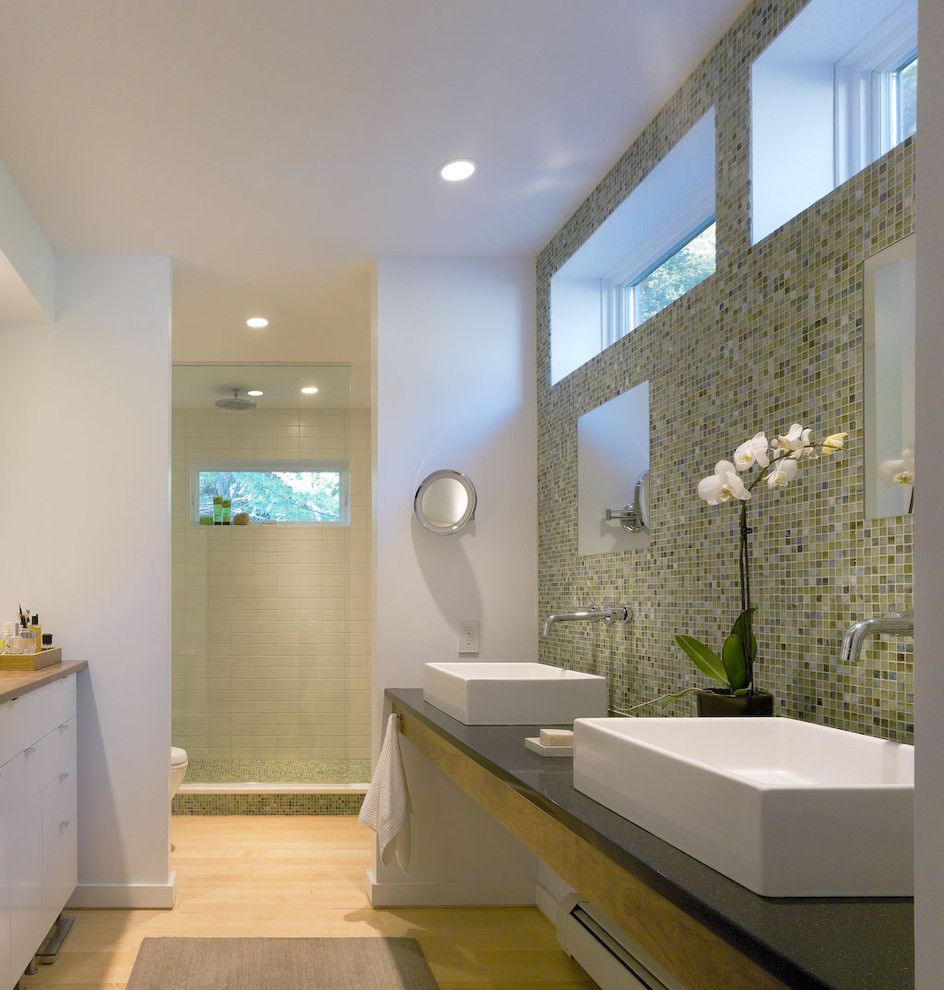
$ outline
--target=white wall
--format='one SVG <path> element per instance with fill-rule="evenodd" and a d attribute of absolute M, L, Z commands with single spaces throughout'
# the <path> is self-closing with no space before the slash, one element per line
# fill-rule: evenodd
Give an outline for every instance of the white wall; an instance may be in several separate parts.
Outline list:
<path fill-rule="evenodd" d="M 525 260 L 382 260 L 377 265 L 374 363 L 375 492 L 375 723 L 380 713 L 383 688 L 420 686 L 425 661 L 457 659 L 458 619 L 481 620 L 481 660 L 536 659 L 537 632 L 536 511 L 536 422 L 533 264 Z M 412 520 L 412 502 L 417 486 L 427 474 L 443 467 L 467 473 L 478 491 L 478 508 L 474 522 L 461 534 L 444 536 L 428 533 Z"/>
<path fill-rule="evenodd" d="M 939 94 L 944 90 L 944 7 L 939 0 L 921 0 L 919 45 L 920 73 L 917 151 L 917 401 L 915 545 L 916 623 L 915 662 L 916 788 L 916 990 L 938 990 L 944 970 L 944 876 L 941 869 L 944 862 L 944 789 L 944 664 L 941 660 L 941 645 L 944 641 L 944 614 L 939 604 L 944 583 L 944 534 L 939 517 L 940 492 L 944 489 L 944 441 L 940 427 L 940 385 L 944 377 L 944 336 L 940 331 L 940 315 L 944 310 L 944 284 L 939 273 L 944 250 L 944 110 Z"/>
<path fill-rule="evenodd" d="M 0 160 L 0 215 L 3 219 L 0 229 L 0 324 L 50 324 L 55 316 L 55 257 L 28 205 L 23 198 L 4 163 Z"/>
<path fill-rule="evenodd" d="M 169 905 L 167 784 L 170 711 L 168 600 L 168 481 L 170 322 L 170 263 L 165 257 L 94 257 L 57 259 L 57 321 L 53 327 L 4 329 L 0 336 L 0 360 L 4 384 L 0 394 L 0 462 L 5 466 L 0 536 L 4 565 L 0 572 L 0 619 L 13 616 L 18 602 L 40 613 L 44 630 L 53 633 L 67 660 L 88 660 L 89 670 L 79 676 L 79 903 Z"/>
<path fill-rule="evenodd" d="M 534 660 L 537 655 L 535 297 L 533 262 L 526 260 L 444 260 L 382 259 L 377 266 L 373 321 L 374 454 L 374 752 L 378 750 L 385 687 L 421 687 L 424 661 L 457 659 L 459 618 L 481 620 L 481 660 Z M 442 881 L 468 899 L 520 900 L 515 891 L 532 891 L 536 868 L 534 857 L 406 744 L 404 754 L 414 799 L 414 853 L 406 879 L 393 866 L 376 870 L 378 878 L 394 888 L 393 901 L 404 903 L 409 898 L 397 881 L 423 889 L 415 901 L 430 903 L 437 894 L 422 883 Z M 412 520 L 412 498 L 421 479 L 440 467 L 466 472 L 477 488 L 478 508 L 474 522 L 459 535 L 443 536 L 427 533 Z"/>
<path fill-rule="evenodd" d="M 831 191 L 835 185 L 834 99 L 833 64 L 765 64 L 762 60 L 753 64 L 751 79 L 751 127 L 752 239 L 755 244 Z"/>

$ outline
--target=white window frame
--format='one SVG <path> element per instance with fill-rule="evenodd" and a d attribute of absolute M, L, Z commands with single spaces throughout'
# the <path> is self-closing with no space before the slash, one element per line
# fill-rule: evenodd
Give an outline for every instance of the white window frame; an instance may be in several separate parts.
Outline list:
<path fill-rule="evenodd" d="M 897 73 L 917 54 L 917 25 L 913 3 L 905 1 L 839 60 L 835 66 L 835 179 L 837 186 L 889 151 L 899 143 L 898 128 Z"/>
<path fill-rule="evenodd" d="M 272 459 L 263 460 L 229 459 L 198 459 L 190 462 L 190 516 L 192 524 L 199 524 L 199 473 L 220 472 L 338 472 L 340 476 L 340 520 L 273 520 L 252 523 L 251 525 L 280 526 L 301 526 L 305 527 L 318 526 L 334 527 L 350 525 L 350 467 L 348 462 L 336 460 L 294 460 Z"/>
<path fill-rule="evenodd" d="M 917 47 L 917 0 L 810 0 L 751 65 L 751 237 L 753 245 L 777 230 L 898 144 L 892 129 L 897 110 L 894 100 L 894 75 Z"/>
<path fill-rule="evenodd" d="M 669 260 L 715 221 L 715 184 L 711 182 L 706 184 L 673 214 L 667 218 L 665 227 L 653 233 L 642 242 L 601 280 L 601 321 L 604 348 L 636 329 L 635 312 L 632 297 L 634 287 Z"/>
<path fill-rule="evenodd" d="M 703 114 L 554 274 L 550 281 L 551 325 L 551 382 L 552 386 L 621 338 L 619 287 L 626 279 L 646 273 L 709 216 L 715 214 L 715 112 L 713 106 Z"/>

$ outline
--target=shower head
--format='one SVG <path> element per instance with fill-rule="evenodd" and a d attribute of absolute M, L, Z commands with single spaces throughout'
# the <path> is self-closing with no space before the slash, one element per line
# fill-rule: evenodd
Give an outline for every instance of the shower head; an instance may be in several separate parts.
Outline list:
<path fill-rule="evenodd" d="M 246 398 L 240 398 L 238 394 L 238 388 L 233 388 L 233 398 L 223 398 L 216 401 L 215 406 L 222 409 L 237 411 L 244 411 L 256 408 L 256 404 L 253 400 Z"/>

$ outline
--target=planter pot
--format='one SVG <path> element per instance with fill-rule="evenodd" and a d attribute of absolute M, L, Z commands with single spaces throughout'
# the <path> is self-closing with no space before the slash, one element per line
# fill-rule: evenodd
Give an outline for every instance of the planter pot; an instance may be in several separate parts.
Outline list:
<path fill-rule="evenodd" d="M 706 689 L 696 692 L 697 716 L 720 717 L 727 716 L 736 717 L 755 716 L 760 717 L 773 715 L 773 695 L 766 691 L 757 691 L 749 695 L 736 696 L 717 689 Z"/>

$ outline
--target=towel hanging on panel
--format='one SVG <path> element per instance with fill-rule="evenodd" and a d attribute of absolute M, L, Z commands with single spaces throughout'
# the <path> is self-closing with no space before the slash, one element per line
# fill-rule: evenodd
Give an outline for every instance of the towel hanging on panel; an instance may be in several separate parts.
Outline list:
<path fill-rule="evenodd" d="M 395 858 L 400 870 L 406 873 L 410 856 L 410 818 L 411 807 L 399 744 L 398 716 L 392 713 L 387 720 L 384 738 L 380 754 L 359 815 L 359 820 L 377 833 L 382 863 L 386 866 Z"/>

